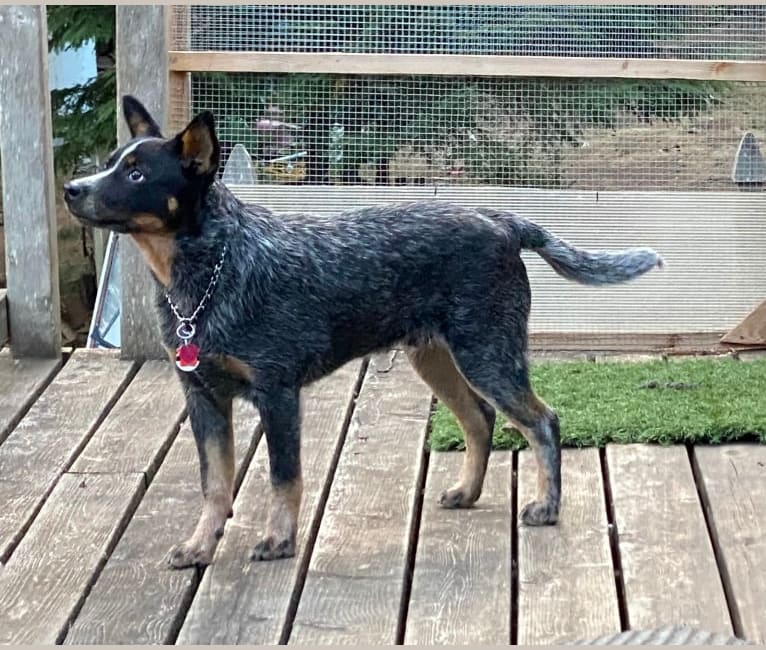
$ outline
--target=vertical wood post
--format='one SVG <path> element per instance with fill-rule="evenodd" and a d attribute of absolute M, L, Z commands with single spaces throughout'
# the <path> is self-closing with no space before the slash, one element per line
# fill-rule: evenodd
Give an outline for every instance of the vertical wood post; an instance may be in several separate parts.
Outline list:
<path fill-rule="evenodd" d="M 45 6 L 0 5 L 0 154 L 2 158 L 3 204 L 5 219 L 5 235 L 7 282 L 7 302 L 12 352 L 14 356 L 25 356 L 58 358 L 61 354 L 61 334 L 57 239 L 50 97 L 48 87 L 48 50 Z"/>
<path fill-rule="evenodd" d="M 167 123 L 168 107 L 168 80 L 166 7 L 159 5 L 118 5 L 116 11 L 116 43 L 118 111 L 118 142 L 122 144 L 129 139 L 129 132 L 121 113 L 121 96 L 131 94 L 144 104 L 157 122 L 164 129 Z M 121 292 L 121 351 L 123 358 L 139 359 L 164 358 L 155 309 L 156 287 L 143 257 L 129 236 L 121 236 L 119 249 L 122 281 Z"/>
<path fill-rule="evenodd" d="M 189 72 L 169 71 L 169 106 L 168 129 L 171 133 L 181 131 L 190 120 L 191 75 Z M 191 41 L 190 7 L 186 5 L 175 5 L 170 8 L 168 24 L 169 31 L 168 42 L 173 50 L 189 50 Z"/>

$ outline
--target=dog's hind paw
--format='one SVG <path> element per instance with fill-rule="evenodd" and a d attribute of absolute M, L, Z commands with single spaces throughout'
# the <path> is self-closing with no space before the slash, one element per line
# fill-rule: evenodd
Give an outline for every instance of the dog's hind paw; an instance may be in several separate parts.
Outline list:
<path fill-rule="evenodd" d="M 173 568 L 178 569 L 194 566 L 206 566 L 211 563 L 215 549 L 186 541 L 178 544 L 172 547 L 166 556 L 166 560 L 169 566 Z"/>
<path fill-rule="evenodd" d="M 283 539 L 278 541 L 275 537 L 270 536 L 255 545 L 254 549 L 251 555 L 251 560 L 256 561 L 267 561 L 276 559 L 293 557 L 296 552 L 296 543 L 294 538 Z"/>
<path fill-rule="evenodd" d="M 533 526 L 552 525 L 556 523 L 558 519 L 558 508 L 552 504 L 547 502 L 534 501 L 523 507 L 519 515 L 519 519 L 523 525 Z"/>

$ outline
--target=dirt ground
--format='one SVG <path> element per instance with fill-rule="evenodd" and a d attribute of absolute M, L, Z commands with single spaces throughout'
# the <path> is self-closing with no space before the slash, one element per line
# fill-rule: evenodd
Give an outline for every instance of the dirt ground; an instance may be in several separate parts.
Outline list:
<path fill-rule="evenodd" d="M 626 116 L 621 125 L 614 129 L 595 128 L 585 130 L 580 139 L 583 146 L 567 148 L 561 160 L 563 186 L 574 189 L 621 190 L 669 190 L 680 191 L 709 190 L 730 191 L 736 189 L 730 178 L 733 161 L 741 136 L 751 130 L 759 140 L 762 153 L 766 154 L 766 84 L 739 84 L 734 93 L 722 104 L 696 117 L 674 122 L 642 122 L 631 116 Z M 82 345 L 85 340 L 95 294 L 93 287 L 95 281 L 89 236 L 68 213 L 63 205 L 57 205 L 57 217 L 59 241 L 60 283 L 62 302 L 63 339 L 67 345 Z M 392 174 L 434 178 L 433 170 L 423 169 L 416 157 L 403 153 L 392 161 Z M 3 218 L 0 206 L 0 287 L 6 286 Z M 405 169 L 397 171 L 397 164 Z"/>

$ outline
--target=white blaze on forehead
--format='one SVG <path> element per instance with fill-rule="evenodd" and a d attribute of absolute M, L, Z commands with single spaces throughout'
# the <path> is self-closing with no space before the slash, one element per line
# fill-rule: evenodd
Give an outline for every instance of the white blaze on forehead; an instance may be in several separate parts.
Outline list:
<path fill-rule="evenodd" d="M 132 153 L 143 143 L 155 138 L 144 138 L 136 141 L 128 146 L 121 154 L 112 166 L 105 170 L 89 176 L 74 180 L 72 183 L 76 185 L 86 185 L 91 184 L 109 175 L 116 170 L 116 169 L 127 156 Z"/>

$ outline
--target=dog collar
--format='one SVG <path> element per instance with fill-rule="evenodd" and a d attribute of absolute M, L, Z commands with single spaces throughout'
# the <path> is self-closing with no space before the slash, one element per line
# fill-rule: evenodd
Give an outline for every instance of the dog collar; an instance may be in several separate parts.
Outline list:
<path fill-rule="evenodd" d="M 191 342 L 196 333 L 195 322 L 207 305 L 220 276 L 228 246 L 224 244 L 220 257 L 214 268 L 207 288 L 202 298 L 190 316 L 186 317 L 181 314 L 171 298 L 169 292 L 165 289 L 165 297 L 177 321 L 176 335 L 181 340 L 176 349 L 176 367 L 185 372 L 191 372 L 199 366 L 199 346 Z"/>

